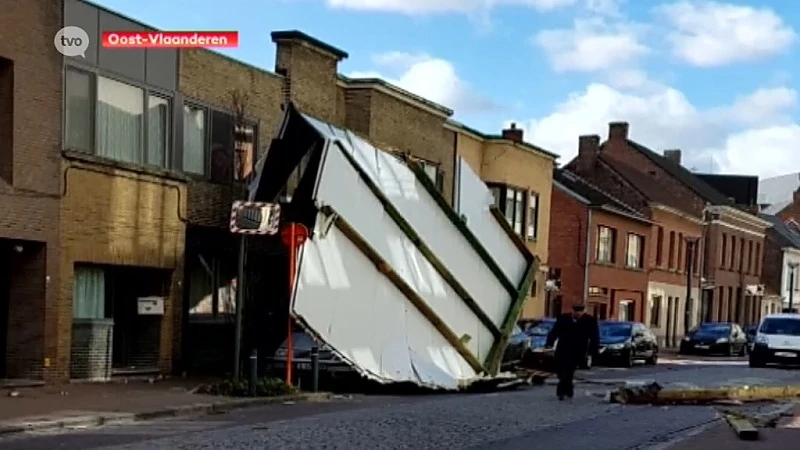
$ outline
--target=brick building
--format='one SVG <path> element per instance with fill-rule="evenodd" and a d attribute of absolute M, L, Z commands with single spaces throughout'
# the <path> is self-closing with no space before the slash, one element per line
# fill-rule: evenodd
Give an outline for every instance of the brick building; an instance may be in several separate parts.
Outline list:
<path fill-rule="evenodd" d="M 651 243 L 648 254 L 649 274 L 646 313 L 643 318 L 663 344 L 673 345 L 686 331 L 698 321 L 699 304 L 696 300 L 699 296 L 700 264 L 699 259 L 703 243 L 702 239 L 703 223 L 700 217 L 684 212 L 680 201 L 660 186 L 657 180 L 640 172 L 627 164 L 608 156 L 607 145 L 600 145 L 600 136 L 586 136 L 580 138 L 578 158 L 568 165 L 569 169 L 591 180 L 612 194 L 621 199 L 654 222 L 649 239 Z M 686 271 L 691 261 L 692 275 Z M 691 295 L 687 295 L 687 286 L 691 286 Z"/>
<path fill-rule="evenodd" d="M 511 226 L 541 263 L 529 296 L 526 300 L 521 316 L 527 318 L 542 317 L 547 309 L 545 299 L 545 283 L 548 271 L 551 195 L 554 166 L 558 156 L 524 141 L 523 131 L 513 124 L 500 135 L 487 135 L 455 122 L 450 122 L 445 126 L 457 135 L 457 152 L 492 190 L 496 204 L 504 214 Z"/>
<path fill-rule="evenodd" d="M 586 304 L 588 311 L 600 319 L 610 319 L 643 321 L 646 314 L 645 308 L 650 264 L 648 256 L 651 243 L 651 221 L 643 214 L 570 171 L 561 169 L 554 171 L 551 209 L 549 250 L 551 271 L 561 283 L 560 291 L 552 292 L 551 305 L 548 312 L 552 315 L 569 310 L 576 303 Z"/>
<path fill-rule="evenodd" d="M 736 208 L 732 200 L 721 194 L 680 165 L 680 150 L 666 150 L 662 156 L 628 138 L 629 125 L 623 121 L 609 124 L 608 140 L 600 146 L 600 154 L 607 165 L 627 174 L 641 179 L 640 187 L 651 186 L 651 196 L 660 195 L 649 199 L 670 208 L 693 224 L 699 218 L 704 219 L 703 243 L 697 251 L 690 252 L 701 265 L 703 279 L 699 315 L 699 320 L 734 321 L 746 324 L 756 320 L 762 291 L 759 280 L 764 232 L 769 223 L 749 213 Z M 676 321 L 684 317 L 683 327 L 678 326 L 674 335 L 679 336 L 691 324 L 695 314 L 691 311 L 698 303 L 690 296 L 692 308 L 683 308 L 684 314 L 677 313 Z M 684 262 L 686 253 L 686 243 L 680 243 L 672 252 L 661 250 L 672 261 L 670 254 Z M 666 264 L 667 272 L 679 272 L 680 263 Z M 614 194 L 622 185 L 612 186 L 600 185 Z M 694 239 L 697 228 L 684 230 Z M 619 195 L 629 204 L 637 205 L 636 201 L 629 201 L 621 191 Z M 679 237 L 681 230 L 674 230 Z"/>
<path fill-rule="evenodd" d="M 60 312 L 58 303 L 59 266 L 59 200 L 61 193 L 60 161 L 59 157 L 62 85 L 61 81 L 62 59 L 53 46 L 53 35 L 61 28 L 62 11 L 47 0 L 12 1 L 4 3 L 0 17 L 0 27 L 4 30 L 0 45 L 0 379 L 6 378 L 39 380 L 53 378 L 56 369 L 60 337 L 56 327 Z"/>
<path fill-rule="evenodd" d="M 181 139 L 177 124 L 183 122 L 178 103 L 178 51 L 173 49 L 131 49 L 123 51 L 102 48 L 98 43 L 103 30 L 149 30 L 147 26 L 80 0 L 65 0 L 62 4 L 52 3 L 53 10 L 63 6 L 65 26 L 79 26 L 87 32 L 91 41 L 84 57 L 64 57 L 64 129 L 62 145 L 63 195 L 60 208 L 61 236 L 57 379 L 106 379 L 115 374 L 170 372 L 180 332 L 184 250 L 186 226 L 187 178 L 183 173 Z"/>
<path fill-rule="evenodd" d="M 793 198 L 791 202 L 775 214 L 777 216 L 785 222 L 793 222 L 793 228 L 800 229 L 800 206 L 800 186 L 793 194 Z"/>

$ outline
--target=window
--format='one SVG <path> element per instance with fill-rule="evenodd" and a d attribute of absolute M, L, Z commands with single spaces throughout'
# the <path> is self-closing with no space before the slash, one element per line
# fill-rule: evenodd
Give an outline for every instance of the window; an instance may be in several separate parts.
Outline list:
<path fill-rule="evenodd" d="M 745 247 L 745 243 L 743 238 L 740 238 L 739 245 L 738 265 L 738 269 L 741 273 L 744 267 L 744 257 L 745 253 L 744 251 Z"/>
<path fill-rule="evenodd" d="M 531 286 L 530 295 L 532 297 L 537 297 L 537 292 L 538 288 L 537 281 L 534 279 L 532 282 Z"/>
<path fill-rule="evenodd" d="M 663 298 L 662 296 L 653 296 L 650 311 L 650 325 L 654 327 L 660 327 L 661 310 L 662 306 Z"/>
<path fill-rule="evenodd" d="M 733 270 L 734 269 L 734 265 L 736 252 L 736 237 L 734 236 L 730 236 L 730 257 L 728 263 L 728 265 L 729 269 Z"/>
<path fill-rule="evenodd" d="M 722 232 L 721 237 L 722 246 L 720 256 L 720 268 L 724 267 L 726 262 L 727 262 L 727 245 L 728 239 L 726 234 Z"/>
<path fill-rule="evenodd" d="M 87 152 L 112 160 L 139 165 L 151 165 L 159 167 L 170 167 L 171 129 L 171 101 L 167 98 L 155 95 L 144 89 L 107 78 L 69 68 L 65 73 L 65 118 L 64 145 L 66 149 Z"/>
<path fill-rule="evenodd" d="M 761 266 L 761 247 L 760 243 L 756 243 L 755 246 L 755 253 L 754 270 L 754 274 L 758 275 L 760 274 Z"/>
<path fill-rule="evenodd" d="M 255 168 L 255 144 L 256 140 L 255 131 L 255 126 L 251 124 L 242 124 L 236 126 L 236 130 L 235 140 L 237 145 L 235 158 L 236 162 L 234 176 L 237 181 L 241 181 L 248 180 L 253 173 Z"/>
<path fill-rule="evenodd" d="M 676 246 L 675 237 L 675 232 L 670 230 L 669 239 L 669 255 L 668 268 L 672 270 L 675 266 L 675 244 Z"/>
<path fill-rule="evenodd" d="M 182 168 L 184 172 L 205 176 L 213 182 L 227 184 L 235 180 L 244 182 L 254 171 L 258 136 L 257 125 L 250 120 L 237 125 L 234 116 L 225 112 L 206 108 L 186 103 L 183 108 L 184 136 L 183 163 Z"/>
<path fill-rule="evenodd" d="M 236 267 L 232 264 L 225 264 L 222 259 L 211 255 L 199 254 L 187 259 L 187 274 L 189 278 L 189 316 L 191 321 L 215 319 L 230 320 L 235 316 L 236 302 L 236 282 L 235 273 L 230 267 Z"/>
<path fill-rule="evenodd" d="M 702 243 L 702 238 L 697 238 L 694 242 L 693 249 L 693 257 L 694 265 L 693 263 L 694 272 L 696 275 L 700 274 L 701 265 L 700 256 L 700 247 Z"/>
<path fill-rule="evenodd" d="M 599 226 L 598 229 L 597 252 L 596 259 L 598 262 L 609 263 L 613 263 L 615 258 L 614 250 L 615 244 L 616 230 L 603 226 Z"/>
<path fill-rule="evenodd" d="M 684 267 L 685 262 L 684 255 L 684 244 L 685 244 L 682 233 L 678 233 L 677 244 L 677 256 L 676 269 L 680 272 Z"/>
<path fill-rule="evenodd" d="M 105 272 L 102 268 L 98 268 L 89 266 L 75 266 L 74 275 L 73 314 L 73 318 L 78 319 L 105 319 L 105 300 L 106 296 L 105 283 Z"/>
<path fill-rule="evenodd" d="M 538 208 L 539 198 L 538 194 L 533 193 L 529 196 L 528 211 L 528 216 L 527 237 L 530 239 L 536 239 L 538 236 Z"/>
<path fill-rule="evenodd" d="M 748 241 L 748 253 L 747 260 L 748 260 L 746 269 L 747 273 L 753 273 L 753 241 Z"/>
<path fill-rule="evenodd" d="M 234 118 L 229 114 L 217 111 L 212 111 L 211 116 L 211 132 L 210 179 L 215 182 L 222 183 L 229 183 L 233 180 L 234 154 Z"/>
<path fill-rule="evenodd" d="M 65 80 L 65 145 L 67 149 L 91 152 L 94 146 L 92 136 L 93 124 L 92 77 L 87 73 L 67 69 Z"/>
<path fill-rule="evenodd" d="M 183 171 L 203 175 L 206 171 L 205 157 L 206 153 L 206 114 L 205 109 L 192 106 L 193 105 L 184 105 L 183 126 Z"/>
<path fill-rule="evenodd" d="M 528 196 L 527 192 L 521 189 L 514 188 L 503 185 L 488 185 L 489 188 L 494 198 L 495 204 L 501 211 L 516 234 L 523 236 L 526 211 L 526 199 Z"/>
<path fill-rule="evenodd" d="M 143 146 L 142 139 L 143 134 L 144 100 L 142 89 L 102 77 L 97 77 L 97 154 L 113 160 L 137 164 L 144 164 L 144 159 L 142 153 Z"/>
<path fill-rule="evenodd" d="M 656 258 L 656 265 L 659 267 L 663 267 L 663 249 L 664 231 L 663 227 L 659 226 L 657 227 Z"/>
<path fill-rule="evenodd" d="M 169 100 L 158 96 L 150 95 L 148 98 L 148 124 L 147 133 L 148 139 L 147 152 L 147 163 L 159 167 L 167 167 L 168 163 L 167 159 L 170 140 L 171 121 L 170 118 L 170 104 Z"/>
<path fill-rule="evenodd" d="M 644 250 L 644 237 L 633 233 L 629 233 L 627 239 L 626 263 L 626 267 L 633 268 L 643 268 Z"/>

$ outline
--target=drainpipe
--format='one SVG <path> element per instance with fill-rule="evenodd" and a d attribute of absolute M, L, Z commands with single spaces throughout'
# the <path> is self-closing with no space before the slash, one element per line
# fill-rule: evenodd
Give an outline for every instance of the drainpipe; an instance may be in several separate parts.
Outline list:
<path fill-rule="evenodd" d="M 592 218 L 592 210 L 589 208 L 588 210 L 586 232 L 586 248 L 584 266 L 584 274 L 583 299 L 583 304 L 587 307 L 588 298 L 589 276 L 589 272 L 591 249 L 590 250 L 591 244 Z"/>

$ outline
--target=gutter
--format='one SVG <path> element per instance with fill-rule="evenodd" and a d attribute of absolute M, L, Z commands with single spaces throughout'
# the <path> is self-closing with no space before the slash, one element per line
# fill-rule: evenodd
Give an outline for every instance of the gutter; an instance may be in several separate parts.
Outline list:
<path fill-rule="evenodd" d="M 588 211 L 586 232 L 586 248 L 584 266 L 584 275 L 583 298 L 583 304 L 586 305 L 588 301 L 589 273 L 589 267 L 591 250 L 590 247 L 591 241 L 592 219 L 592 209 L 588 208 L 587 211 Z"/>

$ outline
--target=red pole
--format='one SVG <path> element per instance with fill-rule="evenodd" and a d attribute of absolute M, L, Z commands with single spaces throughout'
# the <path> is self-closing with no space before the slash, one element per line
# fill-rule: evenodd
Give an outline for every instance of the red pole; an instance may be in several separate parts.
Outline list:
<path fill-rule="evenodd" d="M 286 383 L 288 386 L 292 386 L 293 358 L 293 325 L 290 312 L 291 310 L 291 301 L 294 284 L 295 272 L 296 240 L 295 225 L 291 223 L 290 236 L 289 255 L 289 300 L 287 313 L 288 317 L 287 355 L 286 378 Z"/>

